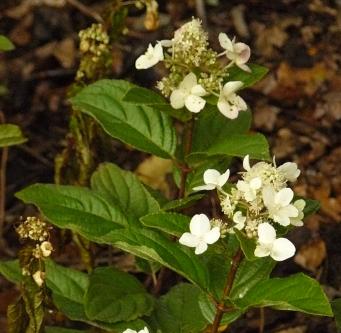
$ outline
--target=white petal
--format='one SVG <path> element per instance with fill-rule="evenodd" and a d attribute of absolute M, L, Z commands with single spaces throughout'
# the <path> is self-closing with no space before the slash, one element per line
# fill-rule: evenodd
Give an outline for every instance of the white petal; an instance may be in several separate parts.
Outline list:
<path fill-rule="evenodd" d="M 191 89 L 196 85 L 197 85 L 197 79 L 195 74 L 191 72 L 192 73 L 187 74 L 184 78 L 182 82 L 180 83 L 179 88 L 185 90 L 190 94 Z"/>
<path fill-rule="evenodd" d="M 237 66 L 243 70 L 250 73 L 252 72 L 250 68 L 250 67 L 245 64 L 238 64 L 237 62 Z"/>
<path fill-rule="evenodd" d="M 195 95 L 189 95 L 185 100 L 185 105 L 187 109 L 191 112 L 196 113 L 200 112 L 205 106 L 206 102 L 203 98 Z"/>
<path fill-rule="evenodd" d="M 231 40 L 229 38 L 225 33 L 219 33 L 218 40 L 219 38 L 219 42 L 222 48 L 227 49 L 225 50 L 233 51 L 233 44 Z"/>
<path fill-rule="evenodd" d="M 276 232 L 272 225 L 266 222 L 262 223 L 258 226 L 258 232 L 259 242 L 261 243 L 268 244 L 272 244 L 276 238 Z"/>
<path fill-rule="evenodd" d="M 195 247 L 197 246 L 199 242 L 199 238 L 196 236 L 190 233 L 186 232 L 180 237 L 179 242 L 181 244 L 190 247 Z"/>
<path fill-rule="evenodd" d="M 173 43 L 173 41 L 171 40 L 161 40 L 160 42 L 162 46 L 168 48 L 172 47 Z"/>
<path fill-rule="evenodd" d="M 247 171 L 249 171 L 251 169 L 249 159 L 249 155 L 246 155 L 243 160 L 243 168 Z"/>
<path fill-rule="evenodd" d="M 255 248 L 254 255 L 257 257 L 264 257 L 269 256 L 271 251 L 270 251 L 269 247 L 261 244 L 259 244 L 258 246 L 257 244 L 256 250 Z"/>
<path fill-rule="evenodd" d="M 199 255 L 200 254 L 201 254 L 206 251 L 208 247 L 206 243 L 203 241 L 201 241 L 197 246 L 195 250 L 195 254 Z"/>
<path fill-rule="evenodd" d="M 137 331 L 131 329 L 127 329 L 122 333 L 137 333 Z"/>
<path fill-rule="evenodd" d="M 303 211 L 306 205 L 306 204 L 305 200 L 301 199 L 299 199 L 294 202 L 294 206 L 300 211 Z"/>
<path fill-rule="evenodd" d="M 293 256 L 294 255 L 296 250 L 294 245 L 292 242 L 285 238 L 279 238 L 274 241 L 270 256 L 277 261 L 282 261 L 287 259 Z"/>
<path fill-rule="evenodd" d="M 177 89 L 173 91 L 170 96 L 170 100 L 171 106 L 175 109 L 179 109 L 185 106 L 185 101 L 188 95 L 184 90 L 180 89 Z"/>
<path fill-rule="evenodd" d="M 208 185 L 204 185 L 198 186 L 193 188 L 194 191 L 211 190 L 212 190 L 216 188 L 216 186 L 212 184 L 206 184 Z"/>
<path fill-rule="evenodd" d="M 136 69 L 147 69 L 153 66 L 158 62 L 156 59 L 149 57 L 151 56 L 144 55 L 142 55 L 136 59 L 135 64 Z"/>
<path fill-rule="evenodd" d="M 239 96 L 235 94 L 232 94 L 230 98 L 230 103 L 234 105 L 238 108 L 239 111 L 246 111 L 247 109 L 247 105 L 245 101 Z"/>
<path fill-rule="evenodd" d="M 190 228 L 191 234 L 192 234 L 199 237 L 204 235 L 210 231 L 211 225 L 210 227 L 210 222 L 208 218 L 205 214 L 197 214 L 193 216 L 190 223 Z"/>
<path fill-rule="evenodd" d="M 149 333 L 149 331 L 147 327 L 144 328 L 144 329 L 138 332 L 139 333 Z"/>
<path fill-rule="evenodd" d="M 229 103 L 223 98 L 221 99 L 219 99 L 218 102 L 217 106 L 220 112 L 226 117 L 230 119 L 235 119 L 237 118 L 239 113 L 237 108 Z"/>
<path fill-rule="evenodd" d="M 265 206 L 269 209 L 271 209 L 274 205 L 274 198 L 276 193 L 274 189 L 270 186 L 267 186 L 263 188 L 262 193 L 263 201 Z"/>
<path fill-rule="evenodd" d="M 289 204 L 293 198 L 294 194 L 292 190 L 289 188 L 285 188 L 276 193 L 275 198 L 274 200 L 276 204 L 280 204 L 283 207 L 289 205 Z"/>
<path fill-rule="evenodd" d="M 291 162 L 287 162 L 277 168 L 279 171 L 283 173 L 285 177 L 288 181 L 292 182 L 296 181 L 301 172 L 300 171 L 298 168 L 296 163 Z"/>
<path fill-rule="evenodd" d="M 221 188 L 224 184 L 225 186 L 225 184 L 229 178 L 230 174 L 230 170 L 228 168 L 227 171 L 218 177 L 218 184 Z"/>
<path fill-rule="evenodd" d="M 255 177 L 257 178 L 253 178 L 250 182 L 250 188 L 254 189 L 252 190 L 257 190 L 261 188 L 262 184 L 262 181 L 260 177 Z"/>
<path fill-rule="evenodd" d="M 218 185 L 219 177 L 221 176 L 220 172 L 214 169 L 208 169 L 204 172 L 203 177 L 205 185 L 206 184 L 211 184 Z"/>
<path fill-rule="evenodd" d="M 153 52 L 153 56 L 158 60 L 158 62 L 165 59 L 164 58 L 163 50 L 161 42 L 157 42 L 157 43 L 154 48 Z"/>
<path fill-rule="evenodd" d="M 237 189 L 240 191 L 245 192 L 249 191 L 249 184 L 247 182 L 239 180 L 236 185 Z"/>
<path fill-rule="evenodd" d="M 239 81 L 230 81 L 225 84 L 223 88 L 223 94 L 225 97 L 226 98 L 230 96 L 230 95 L 234 93 L 238 90 L 243 86 L 243 82 Z"/>
<path fill-rule="evenodd" d="M 206 90 L 200 85 L 198 84 L 194 86 L 191 90 L 191 94 L 198 96 L 205 96 L 207 94 Z"/>
<path fill-rule="evenodd" d="M 212 244 L 216 242 L 220 237 L 220 229 L 219 227 L 215 227 L 207 233 L 204 237 L 204 241 L 208 244 Z"/>
<path fill-rule="evenodd" d="M 237 54 L 238 55 L 236 63 L 238 66 L 242 64 L 245 64 L 249 59 L 251 54 L 251 50 L 249 46 L 248 45 L 244 43 L 239 42 L 234 45 L 234 50 Z"/>
<path fill-rule="evenodd" d="M 241 211 L 237 211 L 233 216 L 233 222 L 237 223 L 238 224 L 244 223 L 246 220 L 246 216 L 243 216 L 242 212 Z"/>

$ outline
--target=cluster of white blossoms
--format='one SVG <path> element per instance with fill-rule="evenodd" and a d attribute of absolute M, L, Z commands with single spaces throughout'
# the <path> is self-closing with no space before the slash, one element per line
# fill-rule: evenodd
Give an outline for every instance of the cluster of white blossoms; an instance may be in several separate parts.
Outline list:
<path fill-rule="evenodd" d="M 204 252 L 207 248 L 207 244 L 212 244 L 218 240 L 225 229 L 234 234 L 236 229 L 242 232 L 250 239 L 255 239 L 257 244 L 254 255 L 258 257 L 270 256 L 277 261 L 281 261 L 293 256 L 295 252 L 295 246 L 286 238 L 277 238 L 276 225 L 286 227 L 291 226 L 303 226 L 305 200 L 301 199 L 295 200 L 293 191 L 287 186 L 289 182 L 295 182 L 301 171 L 297 167 L 296 163 L 288 162 L 278 167 L 274 163 L 259 162 L 251 167 L 248 154 L 243 161 L 243 166 L 245 171 L 241 172 L 241 179 L 227 193 L 223 188 L 229 177 L 229 170 L 222 174 L 215 169 L 207 169 L 204 174 L 204 185 L 195 187 L 194 191 L 209 190 L 217 189 L 223 212 L 230 222 L 221 220 L 220 227 L 211 227 L 209 219 L 203 214 L 195 215 L 192 220 L 190 226 L 191 233 L 185 233 L 179 240 L 181 244 L 196 248 L 195 253 L 199 254 Z M 220 224 L 215 221 L 212 225 Z"/>
<path fill-rule="evenodd" d="M 234 119 L 238 117 L 239 112 L 247 110 L 247 106 L 245 102 L 237 93 L 243 86 L 242 81 L 229 81 L 224 84 L 225 78 L 229 75 L 228 71 L 231 66 L 235 65 L 245 71 L 252 71 L 246 64 L 250 57 L 250 47 L 243 43 L 236 43 L 234 38 L 232 41 L 224 32 L 219 34 L 219 42 L 224 51 L 219 54 L 209 47 L 207 32 L 203 30 L 200 20 L 193 19 L 175 31 L 173 39 L 158 41 L 155 46 L 149 45 L 147 51 L 137 59 L 135 65 L 137 69 L 147 69 L 163 61 L 169 70 L 169 75 L 158 82 L 158 87 L 165 96 L 170 98 L 171 106 L 175 109 L 180 109 L 184 107 L 191 112 L 196 113 L 200 112 L 206 106 L 206 101 L 205 96 L 213 95 L 217 97 L 217 108 L 226 118 Z M 226 59 L 221 62 L 221 58 Z"/>

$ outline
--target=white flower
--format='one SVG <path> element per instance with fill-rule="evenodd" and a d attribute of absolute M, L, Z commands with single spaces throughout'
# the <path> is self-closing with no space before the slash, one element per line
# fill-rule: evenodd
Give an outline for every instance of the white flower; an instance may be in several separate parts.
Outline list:
<path fill-rule="evenodd" d="M 180 84 L 178 88 L 173 91 L 170 96 L 170 100 L 171 106 L 175 109 L 179 109 L 185 106 L 190 112 L 197 113 L 201 111 L 205 107 L 206 101 L 201 97 L 206 95 L 205 89 L 199 84 L 197 84 L 197 79 L 194 73 L 191 72 L 186 76 Z"/>
<path fill-rule="evenodd" d="M 246 65 L 245 65 L 248 60 L 249 60 L 251 53 L 250 47 L 244 43 L 239 42 L 235 44 L 235 38 L 232 39 L 234 40 L 230 40 L 228 36 L 224 33 L 220 33 L 218 37 L 219 38 L 219 42 L 222 48 L 226 49 L 225 53 L 228 59 L 229 59 L 235 63 L 240 68 L 245 71 L 251 72 L 250 68 Z"/>
<path fill-rule="evenodd" d="M 262 187 L 262 181 L 260 177 L 256 177 L 248 181 L 239 180 L 236 185 L 238 190 L 243 193 L 243 195 L 246 201 L 250 202 L 256 199 L 257 195 L 257 191 Z"/>
<path fill-rule="evenodd" d="M 233 216 L 233 222 L 237 223 L 236 224 L 234 227 L 239 230 L 242 230 L 244 228 L 246 219 L 246 216 L 243 216 L 243 215 L 241 211 L 237 211 Z"/>
<path fill-rule="evenodd" d="M 274 260 L 278 261 L 282 261 L 287 259 L 291 257 L 295 254 L 295 247 L 292 242 L 285 238 L 276 238 L 276 232 L 274 228 L 269 223 L 265 222 L 266 223 L 261 223 L 258 227 L 258 244 L 254 252 L 255 256 L 260 257 L 271 256 Z"/>
<path fill-rule="evenodd" d="M 48 241 L 44 241 L 40 246 L 40 248 L 41 252 L 44 257 L 48 257 L 50 256 L 53 249 L 52 244 Z"/>
<path fill-rule="evenodd" d="M 43 285 L 45 278 L 45 273 L 41 271 L 37 271 L 32 275 L 33 279 L 38 286 L 41 287 Z"/>
<path fill-rule="evenodd" d="M 233 119 L 237 118 L 240 111 L 247 111 L 247 105 L 243 99 L 235 93 L 239 89 L 242 87 L 243 83 L 240 81 L 231 81 L 227 82 L 221 90 L 217 106 L 219 110 L 224 116 L 228 118 Z"/>
<path fill-rule="evenodd" d="M 249 155 L 246 155 L 243 160 L 243 168 L 247 171 L 248 171 L 252 168 L 250 166 Z"/>
<path fill-rule="evenodd" d="M 123 333 L 149 333 L 149 331 L 147 327 L 146 327 L 142 330 L 138 331 L 130 329 L 126 329 Z"/>
<path fill-rule="evenodd" d="M 294 195 L 293 191 L 289 188 L 284 188 L 277 192 L 270 186 L 266 186 L 262 192 L 263 200 L 264 204 L 268 210 L 269 214 L 269 217 L 280 224 L 287 227 L 290 223 L 290 218 L 297 217 L 299 213 L 297 208 L 293 205 L 289 203 L 292 201 Z"/>
<path fill-rule="evenodd" d="M 146 69 L 151 67 L 155 65 L 160 61 L 164 59 L 163 50 L 161 42 L 159 42 L 153 47 L 150 43 L 147 50 L 147 51 L 136 60 L 135 65 L 136 69 Z"/>
<path fill-rule="evenodd" d="M 303 199 L 298 199 L 300 200 L 296 200 L 293 205 L 295 206 L 298 211 L 298 215 L 299 216 L 290 218 L 290 223 L 295 226 L 303 226 L 304 223 L 303 222 L 304 215 L 303 211 L 305 207 L 306 203 Z"/>
<path fill-rule="evenodd" d="M 291 182 L 295 182 L 300 174 L 301 173 L 297 166 L 297 164 L 292 162 L 287 162 L 277 168 L 278 171 L 281 172 L 286 179 Z"/>
<path fill-rule="evenodd" d="M 215 227 L 211 229 L 210 222 L 208 218 L 205 214 L 197 214 L 192 217 L 190 224 L 190 233 L 187 232 L 183 234 L 179 240 L 180 243 L 186 246 L 191 247 L 195 247 L 195 254 L 199 255 L 207 250 L 207 244 L 212 244 L 216 242 L 220 237 L 220 231 L 219 227 Z"/>
<path fill-rule="evenodd" d="M 204 173 L 203 177 L 205 185 L 199 186 L 193 188 L 194 191 L 208 190 L 212 190 L 216 188 L 221 188 L 227 181 L 229 177 L 230 173 L 229 169 L 227 169 L 225 173 L 221 174 L 220 173 L 220 172 L 214 169 L 207 169 Z"/>

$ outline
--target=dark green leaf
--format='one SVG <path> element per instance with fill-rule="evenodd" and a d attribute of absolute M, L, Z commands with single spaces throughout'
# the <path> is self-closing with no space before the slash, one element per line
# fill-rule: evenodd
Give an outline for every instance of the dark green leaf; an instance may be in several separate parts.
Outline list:
<path fill-rule="evenodd" d="M 143 286 L 136 278 L 129 274 L 110 267 L 97 268 L 90 276 L 90 284 L 85 297 L 85 307 L 86 315 L 92 320 L 97 320 L 110 323 L 116 323 L 122 321 L 128 321 L 136 319 L 141 316 L 150 314 L 153 308 L 154 300 L 152 296 L 147 293 Z"/>
<path fill-rule="evenodd" d="M 28 140 L 23 136 L 23 135 L 20 128 L 18 126 L 11 124 L 0 124 L 0 147 L 5 147 L 19 144 L 23 143 Z"/>
<path fill-rule="evenodd" d="M 171 289 L 168 293 L 160 298 L 155 309 L 152 319 L 160 330 L 164 333 L 197 333 L 202 332 L 208 323 L 202 314 L 199 305 L 199 297 L 202 293 L 201 289 L 189 284 L 179 284 Z"/>
<path fill-rule="evenodd" d="M 164 158 L 168 158 L 174 156 L 176 145 L 176 133 L 169 117 L 165 114 L 154 108 L 144 105 L 137 105 L 130 103 L 124 102 L 123 99 L 128 90 L 135 86 L 128 82 L 119 80 L 100 80 L 95 83 L 90 85 L 79 92 L 76 96 L 71 99 L 73 106 L 96 119 L 109 135 L 135 147 L 140 150 L 151 153 Z"/>
<path fill-rule="evenodd" d="M 45 333 L 90 333 L 89 331 L 81 330 L 72 329 L 68 329 L 60 327 L 55 327 L 49 326 L 45 328 Z"/>
<path fill-rule="evenodd" d="M 66 186 L 35 184 L 17 193 L 16 196 L 25 202 L 34 204 L 40 208 L 42 212 L 49 221 L 58 227 L 70 229 L 77 232 L 90 240 L 96 241 L 100 237 L 127 224 L 128 223 L 120 208 L 116 205 L 107 201 L 98 194 L 93 192 L 88 189 L 74 186 Z"/>
<path fill-rule="evenodd" d="M 336 323 L 336 324 L 338 331 L 341 331 L 341 298 L 340 298 L 333 300 L 331 303 L 335 319 Z"/>
<path fill-rule="evenodd" d="M 255 240 L 248 238 L 245 234 L 240 231 L 236 229 L 234 229 L 236 236 L 239 242 L 245 256 L 248 260 L 253 261 L 258 259 L 260 258 L 255 257 L 254 252 L 256 247 L 256 243 Z"/>
<path fill-rule="evenodd" d="M 108 163 L 105 163 L 100 165 L 96 172 L 91 176 L 91 186 L 94 191 L 98 193 L 109 202 L 118 203 L 124 212 L 128 215 L 132 215 L 135 219 L 145 215 L 159 211 L 160 209 L 158 202 L 154 199 L 141 183 L 137 177 L 131 172 L 122 170 L 116 165 Z"/>
<path fill-rule="evenodd" d="M 195 194 L 197 195 L 192 195 L 182 199 L 179 199 L 168 202 L 163 206 L 162 205 L 162 210 L 166 211 L 175 210 L 180 210 L 191 206 L 196 202 L 204 197 L 204 195 L 202 194 Z"/>
<path fill-rule="evenodd" d="M 245 88 L 253 85 L 260 80 L 268 73 L 268 69 L 262 66 L 255 64 L 248 64 L 251 70 L 251 73 L 244 71 L 238 67 L 236 66 L 232 67 L 229 71 L 228 81 L 242 81 L 244 84 L 243 88 Z"/>
<path fill-rule="evenodd" d="M 240 308 L 245 309 L 252 307 L 263 307 L 270 306 L 280 310 L 287 310 L 303 312 L 315 315 L 328 316 L 333 316 L 330 304 L 319 283 L 313 279 L 301 273 L 284 278 L 275 278 L 264 281 L 257 284 L 243 297 L 235 302 Z"/>
<path fill-rule="evenodd" d="M 10 51 L 14 49 L 15 47 L 11 41 L 6 37 L 4 35 L 0 35 L 0 51 Z"/>
<path fill-rule="evenodd" d="M 0 274 L 2 275 L 8 280 L 13 283 L 18 284 L 22 281 L 22 274 L 21 269 L 19 265 L 19 261 L 17 260 L 12 260 L 10 261 L 0 261 Z"/>
<path fill-rule="evenodd" d="M 189 225 L 191 218 L 185 215 L 180 214 L 176 213 L 167 213 L 164 212 L 160 213 L 152 214 L 144 216 L 140 219 L 143 224 L 144 225 L 151 228 L 155 228 L 172 235 L 179 237 L 185 232 L 189 231 Z"/>
<path fill-rule="evenodd" d="M 316 200 L 302 198 L 305 200 L 306 204 L 306 205 L 303 212 L 305 218 L 316 213 L 320 208 L 320 202 Z"/>

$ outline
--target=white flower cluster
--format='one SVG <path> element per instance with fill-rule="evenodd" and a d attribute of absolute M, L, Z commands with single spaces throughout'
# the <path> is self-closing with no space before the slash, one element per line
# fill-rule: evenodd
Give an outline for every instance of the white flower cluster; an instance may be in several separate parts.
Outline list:
<path fill-rule="evenodd" d="M 164 40 L 157 42 L 154 48 L 150 43 L 145 54 L 141 55 L 136 61 L 135 65 L 137 69 L 148 69 L 163 60 L 170 71 L 169 77 L 164 78 L 159 82 L 158 87 L 166 97 L 170 97 L 171 106 L 175 109 L 180 109 L 184 107 L 191 112 L 198 113 L 205 107 L 206 101 L 203 97 L 210 95 L 214 95 L 218 98 L 217 107 L 220 112 L 228 118 L 233 119 L 237 118 L 240 111 L 248 110 L 245 102 L 241 97 L 237 95 L 237 91 L 241 89 L 244 84 L 240 81 L 232 81 L 226 82 L 223 86 L 223 79 L 228 76 L 228 69 L 234 64 L 243 70 L 250 72 L 250 68 L 246 64 L 250 57 L 250 49 L 245 43 L 236 43 L 234 38 L 232 41 L 225 33 L 219 33 L 219 42 L 224 51 L 218 54 L 208 46 L 208 35 L 203 29 L 200 21 L 196 19 L 192 19 L 192 21 L 185 24 L 176 31 L 172 40 Z M 220 63 L 217 58 L 224 56 L 229 62 L 227 65 Z"/>
<path fill-rule="evenodd" d="M 275 226 L 280 225 L 285 227 L 290 225 L 297 226 L 303 226 L 305 200 L 294 200 L 294 192 L 287 186 L 287 182 L 295 182 L 300 173 L 295 163 L 288 162 L 278 167 L 273 163 L 259 162 L 251 167 L 249 161 L 249 155 L 242 160 L 245 171 L 241 173 L 242 177 L 228 194 L 222 189 L 229 177 L 229 170 L 222 174 L 213 169 L 206 170 L 203 177 L 205 184 L 194 188 L 195 191 L 217 189 L 221 202 L 222 210 L 231 222 L 229 231 L 233 233 L 235 228 L 244 233 L 248 238 L 255 239 L 257 244 L 254 254 L 258 257 L 270 256 L 277 261 L 281 261 L 293 256 L 295 252 L 295 246 L 286 238 L 277 238 Z M 211 230 L 208 218 L 201 214 L 193 217 L 190 227 L 191 233 L 185 233 L 180 239 L 180 243 L 196 248 L 195 254 L 199 254 L 207 250 L 207 245 L 216 242 L 220 236 L 222 228 L 215 227 Z"/>

